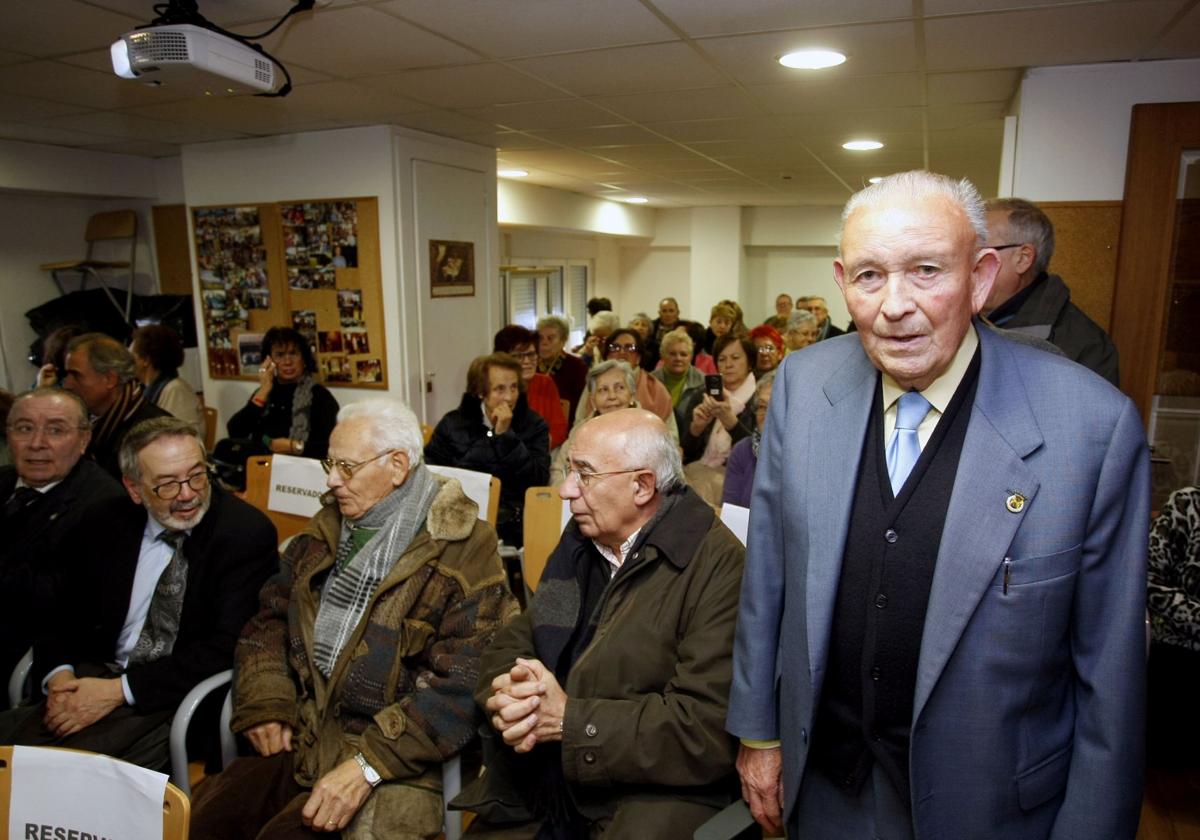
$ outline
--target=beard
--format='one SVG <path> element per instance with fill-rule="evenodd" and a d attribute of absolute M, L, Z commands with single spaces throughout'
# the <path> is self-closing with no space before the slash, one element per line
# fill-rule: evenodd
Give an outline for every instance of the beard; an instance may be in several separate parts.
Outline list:
<path fill-rule="evenodd" d="M 164 527 L 170 530 L 189 530 L 195 527 L 202 520 L 208 509 L 211 501 L 211 488 L 205 492 L 197 495 L 185 503 L 178 499 L 172 500 L 167 511 L 156 511 L 146 505 L 148 513 Z M 187 518 L 176 515 L 182 512 L 194 511 L 198 509 L 198 513 Z"/>

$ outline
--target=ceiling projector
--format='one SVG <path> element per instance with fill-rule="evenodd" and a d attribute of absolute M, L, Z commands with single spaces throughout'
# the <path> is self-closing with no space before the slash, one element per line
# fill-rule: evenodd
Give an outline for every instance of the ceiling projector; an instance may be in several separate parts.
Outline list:
<path fill-rule="evenodd" d="M 184 93 L 210 95 L 275 94 L 284 86 L 286 73 L 275 61 L 253 46 L 218 32 L 199 26 L 184 23 L 144 27 L 125 33 L 110 48 L 113 69 L 117 76 Z"/>

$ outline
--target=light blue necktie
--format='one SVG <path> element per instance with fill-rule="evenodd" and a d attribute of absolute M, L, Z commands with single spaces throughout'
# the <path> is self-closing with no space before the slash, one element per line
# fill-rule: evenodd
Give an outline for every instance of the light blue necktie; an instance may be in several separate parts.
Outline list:
<path fill-rule="evenodd" d="M 922 453 L 917 429 L 932 406 L 919 391 L 909 391 L 899 396 L 896 426 L 886 454 L 889 477 L 894 496 L 898 496 L 908 476 Z"/>

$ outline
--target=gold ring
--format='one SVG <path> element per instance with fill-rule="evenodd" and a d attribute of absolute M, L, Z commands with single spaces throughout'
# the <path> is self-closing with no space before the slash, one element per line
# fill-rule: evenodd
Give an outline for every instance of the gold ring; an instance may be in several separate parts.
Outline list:
<path fill-rule="evenodd" d="M 331 820 L 327 823 L 327 827 L 336 827 L 337 823 L 337 821 L 335 820 Z"/>

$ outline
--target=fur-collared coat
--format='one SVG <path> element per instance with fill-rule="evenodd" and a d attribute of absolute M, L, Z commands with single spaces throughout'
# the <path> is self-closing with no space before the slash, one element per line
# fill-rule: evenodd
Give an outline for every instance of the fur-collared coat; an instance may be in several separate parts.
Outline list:
<path fill-rule="evenodd" d="M 296 781 L 307 787 L 360 750 L 385 781 L 373 794 L 376 826 L 387 806 L 392 780 L 440 791 L 439 764 L 458 753 L 475 734 L 478 714 L 472 696 L 479 669 L 479 657 L 497 631 L 518 609 L 506 583 L 493 528 L 476 518 L 478 509 L 463 493 L 457 481 L 437 477 L 440 484 L 425 525 L 380 584 L 326 680 L 313 659 L 313 635 L 321 589 L 335 558 L 342 519 L 336 505 L 326 506 L 291 543 L 282 558 L 281 571 L 262 588 L 260 612 L 247 625 L 237 646 L 232 729 L 239 733 L 264 722 L 279 721 L 292 725 Z"/>

